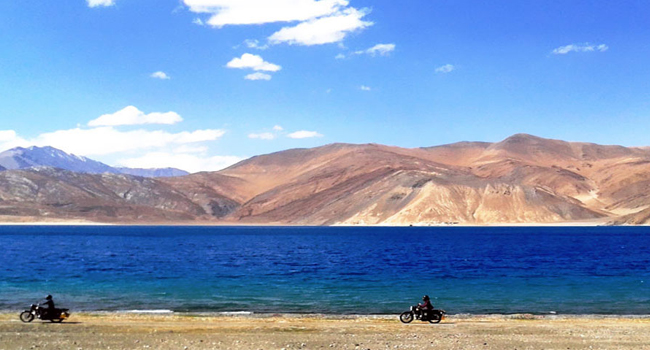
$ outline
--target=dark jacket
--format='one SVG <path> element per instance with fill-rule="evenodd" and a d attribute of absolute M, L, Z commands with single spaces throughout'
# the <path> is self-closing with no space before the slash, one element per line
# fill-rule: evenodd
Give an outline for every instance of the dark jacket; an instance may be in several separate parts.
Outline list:
<path fill-rule="evenodd" d="M 42 306 L 40 307 L 45 307 L 52 310 L 56 308 L 55 307 L 54 303 L 52 299 L 46 299 L 44 303 L 40 305 Z"/>
<path fill-rule="evenodd" d="M 427 310 L 431 310 L 433 309 L 433 305 L 431 304 L 430 300 L 426 300 L 424 303 L 417 305 L 422 309 Z"/>

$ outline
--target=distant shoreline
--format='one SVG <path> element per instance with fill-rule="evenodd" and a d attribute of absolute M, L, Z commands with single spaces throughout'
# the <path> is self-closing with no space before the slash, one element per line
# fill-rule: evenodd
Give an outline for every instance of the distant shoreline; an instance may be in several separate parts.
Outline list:
<path fill-rule="evenodd" d="M 637 227 L 650 226 L 645 224 L 637 225 L 626 224 L 622 225 L 611 224 L 603 221 L 578 221 L 547 223 L 500 223 L 478 224 L 456 223 L 458 224 L 437 224 L 415 223 L 408 225 L 371 225 L 361 224 L 357 225 L 347 224 L 321 225 L 288 224 L 274 223 L 258 224 L 230 222 L 144 222 L 140 223 L 124 222 L 119 223 L 97 222 L 73 220 L 71 221 L 0 221 L 0 226 L 186 226 L 221 227 L 225 226 L 240 227 L 384 227 L 388 228 L 393 227 L 413 227 L 417 228 L 424 227 L 589 227 L 612 226 L 624 226 Z"/>
<path fill-rule="evenodd" d="M 244 311 L 200 312 L 177 312 L 170 310 L 127 310 L 105 311 L 79 311 L 71 310 L 72 314 L 87 317 L 109 317 L 113 316 L 134 317 L 195 317 L 218 318 L 249 318 L 253 319 L 264 318 L 313 319 L 335 320 L 340 319 L 380 319 L 389 320 L 398 319 L 399 313 L 391 314 L 352 314 L 330 313 L 302 313 L 280 312 L 263 312 L 259 313 Z M 451 313 L 446 315 L 444 319 L 467 320 L 485 319 L 494 320 L 563 320 L 586 319 L 650 319 L 650 314 L 582 314 L 516 313 L 509 314 L 505 313 L 481 314 L 463 313 L 457 314 Z M 0 310 L 0 318 L 20 314 L 24 309 Z"/>
<path fill-rule="evenodd" d="M 270 312 L 229 311 L 217 312 L 177 312 L 170 310 L 128 310 L 106 311 L 77 311 L 73 309 L 71 314 L 84 317 L 182 317 L 231 318 L 249 318 L 253 319 L 266 318 L 311 319 L 336 320 L 340 319 L 353 320 L 358 319 L 397 320 L 400 313 L 390 314 L 349 314 Z M 650 320 L 650 314 L 551 314 L 523 313 L 503 314 L 499 313 L 491 314 L 472 314 L 468 313 L 454 314 L 446 314 L 444 319 L 465 320 L 476 320 L 480 319 L 497 320 L 575 320 L 614 319 L 629 319 Z M 0 318 L 10 317 L 20 314 L 24 309 L 0 310 Z"/>

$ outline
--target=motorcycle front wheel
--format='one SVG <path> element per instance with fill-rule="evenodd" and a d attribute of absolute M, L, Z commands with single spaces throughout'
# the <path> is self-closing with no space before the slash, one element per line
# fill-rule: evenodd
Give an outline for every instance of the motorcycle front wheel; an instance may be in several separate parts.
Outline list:
<path fill-rule="evenodd" d="M 413 313 L 409 311 L 405 312 L 403 312 L 399 317 L 401 322 L 404 323 L 409 323 L 413 321 L 414 317 Z"/>
<path fill-rule="evenodd" d="M 34 315 L 29 311 L 25 311 L 20 314 L 20 320 L 23 322 L 27 323 L 33 321 L 34 317 Z"/>
<path fill-rule="evenodd" d="M 432 317 L 429 320 L 430 323 L 440 323 L 442 318 L 442 314 L 438 313 L 436 313 L 430 316 Z"/>

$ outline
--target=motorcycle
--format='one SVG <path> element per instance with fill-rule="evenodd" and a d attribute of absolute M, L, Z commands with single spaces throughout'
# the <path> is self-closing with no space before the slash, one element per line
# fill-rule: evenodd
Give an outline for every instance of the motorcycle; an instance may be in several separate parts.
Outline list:
<path fill-rule="evenodd" d="M 431 323 L 439 323 L 444 317 L 446 311 L 440 309 L 424 310 L 417 306 L 412 306 L 409 311 L 404 312 L 399 316 L 401 323 L 410 323 L 415 319 L 420 320 L 425 322 L 427 321 Z"/>
<path fill-rule="evenodd" d="M 70 316 L 69 309 L 59 309 L 57 308 L 52 310 L 41 308 L 39 304 L 32 304 L 29 310 L 23 311 L 20 315 L 20 321 L 27 323 L 32 321 L 36 318 L 43 320 L 48 320 L 52 322 L 59 323 L 66 319 Z"/>

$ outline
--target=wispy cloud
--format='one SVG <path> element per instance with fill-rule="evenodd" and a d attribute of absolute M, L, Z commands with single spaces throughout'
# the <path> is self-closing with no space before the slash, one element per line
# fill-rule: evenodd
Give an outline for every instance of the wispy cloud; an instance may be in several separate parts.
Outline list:
<path fill-rule="evenodd" d="M 168 80 L 171 79 L 165 72 L 161 71 L 158 71 L 151 74 L 150 77 L 153 78 L 164 80 Z"/>
<path fill-rule="evenodd" d="M 255 81 L 259 80 L 263 80 L 267 81 L 272 79 L 272 76 L 268 74 L 259 72 L 255 72 L 257 73 L 252 73 L 245 76 L 244 79 L 249 80 Z"/>
<path fill-rule="evenodd" d="M 204 13 L 210 16 L 205 22 L 209 25 L 218 28 L 229 25 L 256 25 L 270 23 L 284 23 L 299 22 L 295 25 L 282 28 L 268 37 L 269 43 L 274 44 L 284 43 L 309 46 L 340 42 L 350 33 L 360 30 L 372 25 L 372 22 L 362 20 L 370 11 L 366 9 L 358 9 L 349 6 L 349 0 L 183 0 L 184 4 L 189 7 L 190 11 L 197 13 Z"/>
<path fill-rule="evenodd" d="M 340 11 L 348 5 L 348 0 L 182 0 L 191 12 L 209 14 L 210 18 L 207 22 L 210 26 L 221 27 L 228 25 L 252 25 L 270 23 L 304 21 L 333 14 Z"/>
<path fill-rule="evenodd" d="M 275 135 L 272 133 L 267 132 L 265 133 L 252 133 L 248 135 L 249 138 L 254 139 L 271 140 L 275 139 Z"/>
<path fill-rule="evenodd" d="M 118 160 L 119 165 L 127 167 L 138 168 L 161 168 L 170 167 L 170 163 L 173 167 L 185 170 L 191 173 L 202 171 L 218 171 L 245 159 L 237 156 L 211 156 L 188 153 L 166 152 L 151 152 L 139 157 L 126 158 Z"/>
<path fill-rule="evenodd" d="M 273 128 L 273 130 L 278 131 L 283 131 L 284 129 L 283 127 L 279 125 L 275 125 Z"/>
<path fill-rule="evenodd" d="M 259 41 L 258 40 L 254 40 L 248 39 L 244 41 L 244 44 L 249 48 L 261 50 L 265 50 L 269 48 L 269 45 L 267 44 L 261 45 Z"/>
<path fill-rule="evenodd" d="M 395 50 L 396 45 L 391 43 L 392 44 L 378 44 L 368 49 L 354 52 L 354 53 L 358 55 L 361 54 L 367 54 L 373 56 L 379 55 L 382 56 L 387 56 L 392 52 Z"/>
<path fill-rule="evenodd" d="M 244 69 L 252 69 L 256 71 L 266 71 L 275 72 L 281 70 L 281 66 L 264 61 L 262 57 L 249 53 L 245 53 L 239 58 L 234 58 L 225 65 L 229 68 Z"/>
<path fill-rule="evenodd" d="M 350 33 L 360 30 L 374 24 L 368 21 L 363 21 L 362 18 L 367 15 L 368 10 L 358 10 L 353 8 L 349 8 L 330 16 L 318 18 L 303 22 L 293 27 L 285 27 L 272 35 L 268 38 L 270 43 L 274 44 L 287 43 L 293 45 L 311 46 L 341 42 Z"/>
<path fill-rule="evenodd" d="M 132 125 L 155 124 L 164 124 L 171 125 L 183 121 L 182 117 L 175 112 L 171 112 L 161 113 L 157 112 L 146 114 L 133 106 L 128 106 L 121 110 L 111 114 L 106 114 L 88 122 L 88 126 L 109 126 Z"/>
<path fill-rule="evenodd" d="M 551 54 L 562 55 L 567 54 L 571 52 L 605 52 L 610 48 L 604 44 L 594 44 L 584 43 L 582 44 L 571 44 L 559 47 L 553 50 Z"/>
<path fill-rule="evenodd" d="M 122 131 L 112 127 L 95 127 L 97 128 L 85 129 L 80 128 L 61 130 L 41 134 L 36 138 L 29 141 L 33 145 L 50 146 L 61 149 L 67 152 L 86 156 L 115 154 L 159 148 L 174 145 L 176 146 L 217 140 L 226 133 L 218 129 L 209 129 L 172 133 L 160 130 L 151 131 L 142 129 L 138 130 Z"/>
<path fill-rule="evenodd" d="M 370 91 L 372 90 L 371 87 L 363 85 L 362 84 L 359 88 L 360 90 L 365 91 Z"/>
<path fill-rule="evenodd" d="M 323 135 L 315 131 L 311 131 L 301 130 L 302 131 L 298 131 L 288 134 L 287 137 L 295 139 L 302 139 L 307 138 L 322 137 Z"/>
<path fill-rule="evenodd" d="M 194 24 L 200 26 L 204 26 L 205 24 L 203 20 L 199 18 L 195 18 L 192 22 Z"/>
<path fill-rule="evenodd" d="M 445 65 L 438 67 L 435 70 L 436 73 L 442 73 L 444 74 L 452 72 L 455 68 L 455 66 L 451 64 L 445 64 Z"/>
<path fill-rule="evenodd" d="M 92 8 L 97 7 L 106 7 L 115 5 L 114 0 L 87 0 L 87 2 L 88 6 Z"/>

